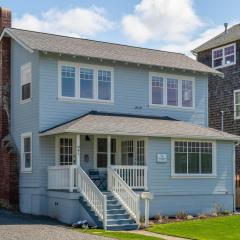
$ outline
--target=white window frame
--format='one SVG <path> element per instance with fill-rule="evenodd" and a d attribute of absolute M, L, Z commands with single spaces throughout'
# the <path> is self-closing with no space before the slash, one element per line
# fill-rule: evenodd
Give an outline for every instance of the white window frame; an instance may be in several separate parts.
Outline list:
<path fill-rule="evenodd" d="M 240 119 L 240 116 L 237 116 L 236 114 L 237 110 L 236 106 L 239 105 L 240 105 L 240 102 L 238 105 L 236 102 L 236 93 L 240 93 L 240 89 L 236 90 L 234 90 L 234 119 Z"/>
<path fill-rule="evenodd" d="M 216 161 L 216 151 L 217 153 L 216 145 L 216 141 L 210 140 L 202 140 L 184 139 L 171 139 L 171 177 L 174 178 L 215 178 L 217 177 L 217 173 L 216 168 L 217 170 Z M 176 141 L 191 142 L 205 142 L 212 143 L 212 173 L 208 174 L 204 174 L 200 173 L 193 174 L 183 173 L 184 174 L 175 173 L 175 143 Z"/>
<path fill-rule="evenodd" d="M 218 48 L 213 49 L 212 52 L 212 66 L 215 70 L 216 69 L 228 66 L 235 65 L 236 63 L 236 43 L 231 43 L 233 44 L 229 44 Z M 225 61 L 225 48 L 229 47 L 233 46 L 234 46 L 234 62 L 230 64 L 226 64 Z M 221 50 L 222 48 L 223 56 L 222 65 L 215 67 L 214 66 L 214 52 L 218 50 Z"/>
<path fill-rule="evenodd" d="M 25 132 L 27 133 L 22 133 L 21 136 L 21 172 L 24 173 L 32 173 L 32 162 L 33 164 L 32 158 L 33 154 L 32 153 L 33 153 L 32 146 L 32 132 Z M 26 138 L 30 138 L 30 148 L 31 152 L 30 151 L 31 160 L 30 158 L 31 162 L 31 166 L 30 168 L 26 168 L 25 165 L 25 159 L 23 155 L 24 155 L 24 139 Z"/>
<path fill-rule="evenodd" d="M 32 99 L 32 69 L 31 62 L 30 62 L 28 63 L 27 63 L 23 65 L 22 64 L 20 71 L 21 71 L 20 75 L 21 73 L 20 79 L 21 77 L 20 82 L 20 103 L 23 104 L 31 101 Z M 23 78 L 25 70 L 26 71 L 30 71 L 30 98 L 28 98 L 24 100 L 22 98 L 22 88 L 24 80 Z"/>
<path fill-rule="evenodd" d="M 150 72 L 149 75 L 149 106 L 152 107 L 171 108 L 176 109 L 187 110 L 191 110 L 191 111 L 195 109 L 195 77 L 176 75 L 164 74 L 156 72 Z M 163 104 L 156 104 L 152 103 L 152 78 L 153 76 L 160 77 L 164 78 L 163 79 Z M 171 78 L 179 80 L 178 81 L 178 105 L 176 106 L 167 104 L 167 78 Z M 191 107 L 182 106 L 182 81 L 185 80 L 192 81 L 192 94 L 193 102 Z"/>
<path fill-rule="evenodd" d="M 73 101 L 82 101 L 90 103 L 94 103 L 113 104 L 114 102 L 114 69 L 111 67 L 96 65 L 77 63 L 71 62 L 67 62 L 59 61 L 58 64 L 58 99 L 60 100 Z M 66 66 L 75 67 L 75 97 L 70 97 L 62 96 L 61 72 L 61 68 L 62 66 Z M 93 97 L 92 99 L 88 98 L 81 98 L 80 95 L 80 68 L 84 68 L 93 69 L 94 73 L 93 86 Z M 98 70 L 103 70 L 112 72 L 111 73 L 111 98 L 110 100 L 106 100 L 98 99 Z"/>

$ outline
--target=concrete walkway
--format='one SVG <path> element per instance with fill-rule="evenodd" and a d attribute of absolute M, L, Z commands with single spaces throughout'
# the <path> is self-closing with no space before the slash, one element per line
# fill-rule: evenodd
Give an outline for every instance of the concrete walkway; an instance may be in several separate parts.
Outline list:
<path fill-rule="evenodd" d="M 161 238 L 167 240 L 186 240 L 186 238 L 175 237 L 161 234 L 150 232 L 143 230 L 133 230 L 135 231 L 130 231 L 130 232 L 143 235 L 148 236 L 156 237 Z"/>

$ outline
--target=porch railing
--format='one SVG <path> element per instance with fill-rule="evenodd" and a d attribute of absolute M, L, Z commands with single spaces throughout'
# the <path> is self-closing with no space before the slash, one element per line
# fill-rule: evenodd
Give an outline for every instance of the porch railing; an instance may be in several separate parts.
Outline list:
<path fill-rule="evenodd" d="M 140 222 L 140 199 L 139 195 L 134 192 L 127 184 L 115 171 L 112 167 L 108 167 L 108 185 L 109 189 L 118 200 L 128 212 L 131 216 L 136 222 L 138 225 Z"/>
<path fill-rule="evenodd" d="M 77 173 L 77 181 L 78 191 L 82 194 L 85 199 L 95 212 L 101 220 L 103 222 L 104 228 L 106 228 L 107 214 L 107 200 L 106 195 L 103 195 L 102 193 L 84 171 L 83 169 L 79 167 Z"/>
<path fill-rule="evenodd" d="M 77 189 L 77 168 L 79 168 L 75 165 L 67 165 L 63 166 L 52 166 L 48 167 L 48 189 L 59 190 L 69 190 L 71 193 L 72 191 Z"/>
<path fill-rule="evenodd" d="M 118 165 L 111 165 L 112 169 L 127 183 L 130 188 L 135 189 L 142 189 L 147 190 L 148 188 L 147 184 L 148 174 L 148 170 L 147 166 L 136 166 Z"/>

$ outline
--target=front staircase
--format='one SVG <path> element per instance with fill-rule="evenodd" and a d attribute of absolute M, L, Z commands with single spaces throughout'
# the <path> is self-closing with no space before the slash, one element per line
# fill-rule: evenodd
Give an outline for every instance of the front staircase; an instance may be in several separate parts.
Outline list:
<path fill-rule="evenodd" d="M 125 230 L 134 230 L 138 229 L 138 225 L 135 221 L 127 212 L 117 200 L 113 195 L 111 192 L 103 192 L 103 194 L 107 196 L 107 219 L 106 230 L 118 231 Z M 80 202 L 85 209 L 92 218 L 98 227 L 100 228 L 104 227 L 102 222 L 95 213 L 95 212 L 83 197 L 81 196 L 79 199 Z"/>

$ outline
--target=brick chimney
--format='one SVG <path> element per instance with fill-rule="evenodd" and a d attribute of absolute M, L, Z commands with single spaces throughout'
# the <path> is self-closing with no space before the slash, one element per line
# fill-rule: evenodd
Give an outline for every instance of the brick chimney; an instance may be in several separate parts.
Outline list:
<path fill-rule="evenodd" d="M 10 66 L 11 66 L 10 62 L 11 52 L 11 39 L 6 37 L 4 37 L 0 43 L 0 140 L 1 140 L 9 133 L 10 119 L 10 83 L 11 75 L 10 77 L 11 71 Z M 3 29 L 6 27 L 11 27 L 11 11 L 0 7 L 0 32 L 2 33 Z"/>
<path fill-rule="evenodd" d="M 18 156 L 16 151 L 15 146 L 10 134 L 10 99 L 11 71 L 11 39 L 8 37 L 4 37 L 0 43 L 0 204 L 8 208 L 17 208 L 19 199 L 19 192 L 18 188 L 19 184 L 18 171 Z M 7 27 L 11 27 L 11 11 L 7 9 L 0 7 L 0 34 Z"/>

